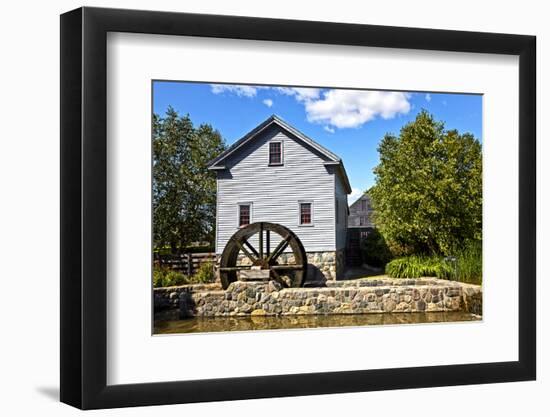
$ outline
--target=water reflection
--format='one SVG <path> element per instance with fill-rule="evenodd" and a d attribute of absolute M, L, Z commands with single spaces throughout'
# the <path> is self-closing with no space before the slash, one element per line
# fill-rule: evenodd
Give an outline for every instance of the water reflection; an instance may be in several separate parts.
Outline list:
<path fill-rule="evenodd" d="M 482 318 L 471 314 L 463 312 L 442 312 L 408 313 L 360 314 L 338 315 L 269 316 L 220 317 L 196 318 L 177 320 L 177 313 L 166 312 L 156 317 L 154 324 L 154 334 L 190 333 L 207 332 L 236 331 L 265 330 L 307 328 L 379 325 L 402 324 L 434 323 L 439 322 L 475 321 Z"/>

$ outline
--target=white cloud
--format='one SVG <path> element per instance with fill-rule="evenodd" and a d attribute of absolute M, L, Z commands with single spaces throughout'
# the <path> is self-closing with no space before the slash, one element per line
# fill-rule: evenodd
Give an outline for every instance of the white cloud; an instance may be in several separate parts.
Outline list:
<path fill-rule="evenodd" d="M 325 123 L 340 128 L 352 128 L 359 127 L 365 123 L 372 120 L 377 117 L 381 117 L 384 119 L 390 119 L 399 114 L 405 114 L 410 111 L 411 105 L 409 101 L 410 94 L 401 92 L 366 91 L 352 90 L 341 90 L 331 89 L 323 93 L 322 98 L 305 100 L 305 105 L 308 121 L 318 123 Z"/>
<path fill-rule="evenodd" d="M 316 88 L 283 87 L 252 86 L 246 85 L 218 84 L 211 84 L 211 91 L 215 94 L 220 94 L 226 92 L 235 94 L 242 97 L 256 97 L 258 90 L 272 89 L 282 94 L 295 97 L 297 101 L 302 102 L 319 98 L 322 89 Z"/>
<path fill-rule="evenodd" d="M 348 197 L 349 205 L 353 204 L 357 199 L 363 195 L 363 191 L 361 191 L 361 189 L 353 187 L 352 186 L 352 191 L 349 195 Z"/>
<path fill-rule="evenodd" d="M 248 97 L 250 98 L 256 96 L 258 88 L 259 89 L 263 87 L 257 87 L 245 85 L 235 85 L 215 84 L 211 84 L 211 89 L 212 93 L 216 94 L 220 94 L 226 92 L 233 93 L 241 97 Z"/>
<path fill-rule="evenodd" d="M 321 89 L 317 88 L 310 88 L 288 87 L 275 87 L 274 89 L 280 93 L 290 96 L 294 96 L 298 102 L 304 102 L 315 99 L 319 98 L 321 93 Z"/>
<path fill-rule="evenodd" d="M 260 89 L 270 89 L 281 94 L 294 97 L 296 101 L 304 106 L 308 122 L 326 125 L 324 129 L 332 134 L 336 128 L 356 128 L 378 117 L 385 119 L 391 119 L 400 114 L 407 114 L 411 109 L 410 94 L 401 92 L 371 91 L 335 89 L 328 89 L 296 87 L 273 87 L 238 85 L 211 84 L 211 89 L 214 94 L 220 94 L 226 92 L 242 97 L 254 98 Z M 272 99 L 266 99 L 262 103 L 271 108 L 274 104 Z"/>
<path fill-rule="evenodd" d="M 431 100 L 431 96 L 428 92 L 425 96 L 425 100 L 428 102 L 432 101 Z"/>

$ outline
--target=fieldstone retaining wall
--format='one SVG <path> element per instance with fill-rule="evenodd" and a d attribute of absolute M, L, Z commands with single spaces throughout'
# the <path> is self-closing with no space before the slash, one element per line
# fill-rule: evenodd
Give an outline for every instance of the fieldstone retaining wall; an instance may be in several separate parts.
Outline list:
<path fill-rule="evenodd" d="M 233 282 L 226 291 L 213 285 L 207 289 L 190 286 L 155 289 L 155 308 L 165 306 L 179 306 L 182 317 L 195 316 L 212 317 L 221 316 L 268 315 L 344 314 L 355 314 L 397 312 L 434 312 L 463 311 L 482 315 L 482 291 L 480 286 L 429 278 L 408 280 L 385 278 L 383 279 L 367 279 L 344 281 L 329 281 L 323 288 L 282 288 L 275 280 L 267 283 L 243 282 Z"/>
<path fill-rule="evenodd" d="M 168 308 L 179 308 L 180 302 L 180 294 L 184 293 L 188 296 L 193 293 L 208 291 L 221 290 L 222 288 L 220 283 L 215 283 L 211 284 L 193 284 L 178 286 L 154 288 L 153 295 L 154 310 L 157 311 Z"/>

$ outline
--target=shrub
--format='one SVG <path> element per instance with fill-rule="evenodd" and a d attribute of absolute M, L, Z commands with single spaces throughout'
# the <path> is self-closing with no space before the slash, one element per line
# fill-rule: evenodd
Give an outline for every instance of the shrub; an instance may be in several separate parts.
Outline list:
<path fill-rule="evenodd" d="M 390 277 L 397 278 L 408 278 L 431 277 L 436 277 L 446 279 L 452 278 L 453 273 L 453 269 L 451 264 L 439 257 L 415 256 L 408 256 L 410 257 L 398 258 L 393 260 L 386 265 L 386 272 Z"/>
<path fill-rule="evenodd" d="M 155 288 L 162 287 L 176 286 L 188 284 L 210 283 L 215 281 L 214 264 L 211 262 L 206 262 L 201 264 L 199 268 L 195 274 L 189 277 L 181 272 L 164 267 L 155 266 L 153 270 L 153 285 Z"/>
<path fill-rule="evenodd" d="M 172 286 L 183 285 L 188 283 L 188 277 L 184 274 L 180 272 L 167 268 L 159 267 L 154 267 L 153 272 L 153 287 L 165 287 Z"/>
<path fill-rule="evenodd" d="M 388 247 L 384 238 L 378 230 L 374 229 L 368 233 L 367 237 L 361 241 L 361 254 L 363 262 L 369 266 L 378 267 L 383 267 L 392 259 L 392 255 Z"/>
<path fill-rule="evenodd" d="M 214 282 L 215 280 L 214 266 L 212 262 L 205 262 L 200 265 L 198 270 L 191 278 L 191 283 L 207 283 Z"/>

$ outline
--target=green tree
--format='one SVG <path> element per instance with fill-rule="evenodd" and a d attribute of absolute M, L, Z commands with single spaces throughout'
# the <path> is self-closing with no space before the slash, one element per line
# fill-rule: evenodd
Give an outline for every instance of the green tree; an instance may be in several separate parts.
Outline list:
<path fill-rule="evenodd" d="M 195 128 L 189 116 L 181 116 L 170 106 L 164 118 L 156 114 L 153 117 L 153 237 L 155 250 L 168 245 L 174 253 L 194 241 L 205 241 L 212 242 L 215 231 L 216 177 L 207 170 L 207 163 L 225 149 L 225 144 L 220 134 L 209 125 L 205 124 Z"/>
<path fill-rule="evenodd" d="M 403 126 L 398 137 L 387 133 L 379 145 L 380 164 L 374 169 L 376 184 L 369 191 L 375 210 L 375 223 L 395 255 L 413 253 L 440 254 L 449 255 L 475 241 L 481 241 L 482 233 L 482 150 L 480 142 L 468 133 L 460 134 L 455 130 L 445 130 L 443 122 L 437 121 L 423 109 L 414 121 Z"/>

